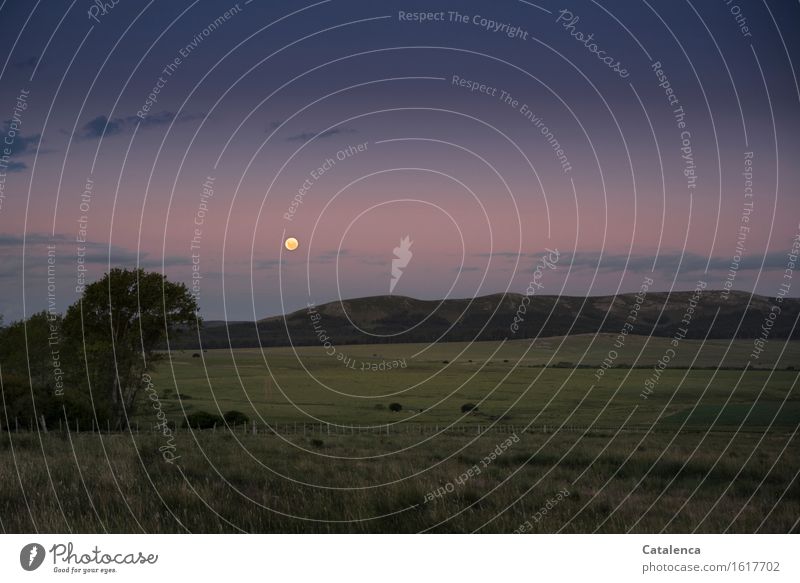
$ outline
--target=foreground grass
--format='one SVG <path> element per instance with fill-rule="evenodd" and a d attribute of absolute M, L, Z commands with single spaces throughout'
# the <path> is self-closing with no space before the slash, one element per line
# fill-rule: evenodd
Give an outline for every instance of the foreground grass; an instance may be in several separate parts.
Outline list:
<path fill-rule="evenodd" d="M 524 434 L 484 467 L 480 462 L 509 436 L 500 432 L 481 435 L 285 435 L 178 432 L 175 464 L 166 463 L 157 449 L 165 444 L 161 434 L 1 434 L 0 439 L 0 525 L 4 532 L 359 532 L 514 532 L 527 522 L 529 532 L 791 532 L 800 516 L 800 487 L 797 483 L 798 445 L 794 432 L 741 433 L 661 432 L 582 435 L 578 432 Z M 449 484 L 451 491 L 426 503 L 426 495 Z M 570 492 L 546 513 L 537 514 L 562 491 Z M 482 471 L 459 481 L 475 463 Z"/>

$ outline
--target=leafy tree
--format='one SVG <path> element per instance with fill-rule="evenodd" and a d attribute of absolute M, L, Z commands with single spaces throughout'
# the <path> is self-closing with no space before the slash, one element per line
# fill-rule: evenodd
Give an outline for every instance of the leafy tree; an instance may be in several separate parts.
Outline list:
<path fill-rule="evenodd" d="M 93 420 L 92 404 L 86 393 L 72 389 L 76 384 L 72 381 L 81 371 L 70 365 L 65 359 L 63 349 L 65 342 L 60 330 L 62 321 L 61 316 L 43 311 L 34 314 L 24 321 L 18 321 L 0 330 L 0 364 L 2 368 L 2 399 L 0 405 L 4 405 L 0 418 L 1 422 L 14 426 L 18 420 L 20 427 L 30 427 L 44 417 L 48 427 L 52 428 L 65 419 L 71 425 L 76 419 L 81 427 L 90 427 Z"/>
<path fill-rule="evenodd" d="M 32 315 L 25 321 L 17 321 L 5 328 L 0 329 L 0 361 L 2 365 L 4 374 L 16 375 L 30 379 L 31 384 L 45 388 L 53 389 L 54 378 L 51 371 L 52 359 L 51 350 L 58 350 L 58 343 L 49 343 L 51 325 L 57 332 L 61 318 L 57 315 L 50 319 L 47 312 L 43 311 Z M 58 338 L 57 333 L 53 337 L 57 342 Z"/>
<path fill-rule="evenodd" d="M 185 284 L 169 282 L 165 276 L 140 269 L 134 270 L 114 268 L 100 280 L 86 286 L 80 300 L 68 308 L 63 323 L 63 332 L 72 353 L 70 360 L 80 362 L 83 369 L 83 381 L 97 398 L 96 408 L 116 428 L 125 426 L 135 404 L 138 392 L 144 385 L 142 378 L 144 373 L 164 356 L 156 350 L 180 326 L 194 323 L 198 317 L 196 300 L 189 292 Z"/>
<path fill-rule="evenodd" d="M 399 403 L 394 402 L 389 405 L 389 410 L 393 412 L 398 412 L 402 410 L 402 405 Z"/>

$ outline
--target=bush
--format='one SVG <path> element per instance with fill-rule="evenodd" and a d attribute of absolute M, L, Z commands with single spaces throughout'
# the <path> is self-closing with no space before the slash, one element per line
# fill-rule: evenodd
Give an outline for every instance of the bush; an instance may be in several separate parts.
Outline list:
<path fill-rule="evenodd" d="M 310 440 L 310 442 L 313 447 L 320 448 L 324 447 L 324 443 L 322 439 L 314 438 Z"/>
<path fill-rule="evenodd" d="M 223 418 L 216 414 L 209 413 L 204 411 L 199 411 L 186 415 L 183 424 L 183 428 L 204 429 L 208 429 L 212 428 L 216 425 L 223 425 Z"/>
<path fill-rule="evenodd" d="M 396 403 L 391 403 L 389 406 L 389 410 L 393 412 L 398 412 L 402 410 L 402 405 L 398 403 L 394 402 Z"/>
<path fill-rule="evenodd" d="M 192 358 L 200 358 L 200 354 L 198 353 L 193 353 L 192 356 Z"/>
<path fill-rule="evenodd" d="M 466 413 L 473 412 L 478 410 L 478 406 L 472 403 L 466 403 L 461 406 L 461 411 L 462 413 Z"/>
<path fill-rule="evenodd" d="M 224 421 L 229 425 L 234 426 L 243 424 L 247 424 L 249 420 L 248 416 L 240 411 L 233 410 L 226 412 L 223 416 Z"/>

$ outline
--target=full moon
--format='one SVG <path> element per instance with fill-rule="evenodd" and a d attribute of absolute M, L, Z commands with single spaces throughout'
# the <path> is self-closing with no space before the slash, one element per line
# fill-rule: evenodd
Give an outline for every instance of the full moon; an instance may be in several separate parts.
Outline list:
<path fill-rule="evenodd" d="M 293 251 L 297 249 L 299 245 L 299 243 L 297 239 L 293 237 L 290 237 L 286 239 L 284 244 L 286 249 L 290 251 Z"/>

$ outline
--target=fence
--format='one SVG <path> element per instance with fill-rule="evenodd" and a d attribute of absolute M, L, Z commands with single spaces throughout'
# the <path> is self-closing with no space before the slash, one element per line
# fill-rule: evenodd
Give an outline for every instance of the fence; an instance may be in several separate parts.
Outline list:
<path fill-rule="evenodd" d="M 310 436 L 325 435 L 329 436 L 344 435 L 430 435 L 445 434 L 450 435 L 519 434 L 585 433 L 595 435 L 612 435 L 618 432 L 637 433 L 656 430 L 675 430 L 671 427 L 629 426 L 623 428 L 576 425 L 560 426 L 556 424 L 542 424 L 533 426 L 509 424 L 491 424 L 471 423 L 452 425 L 429 423 L 401 423 L 373 426 L 364 426 L 352 424 L 312 423 L 293 422 L 264 424 L 253 421 L 234 425 L 222 425 L 204 429 L 193 429 L 177 426 L 171 426 L 171 431 L 176 434 L 190 431 L 204 433 L 232 433 L 244 435 L 273 435 Z M 162 428 L 156 425 L 133 422 L 127 430 L 112 430 L 109 424 L 104 427 L 98 427 L 96 423 L 81 426 L 78 421 L 70 422 L 69 428 L 62 419 L 56 427 L 48 428 L 42 417 L 37 424 L 31 419 L 24 421 L 17 419 L 5 426 L 0 421 L 0 432 L 20 432 L 101 433 L 105 434 L 126 433 L 162 433 Z"/>

